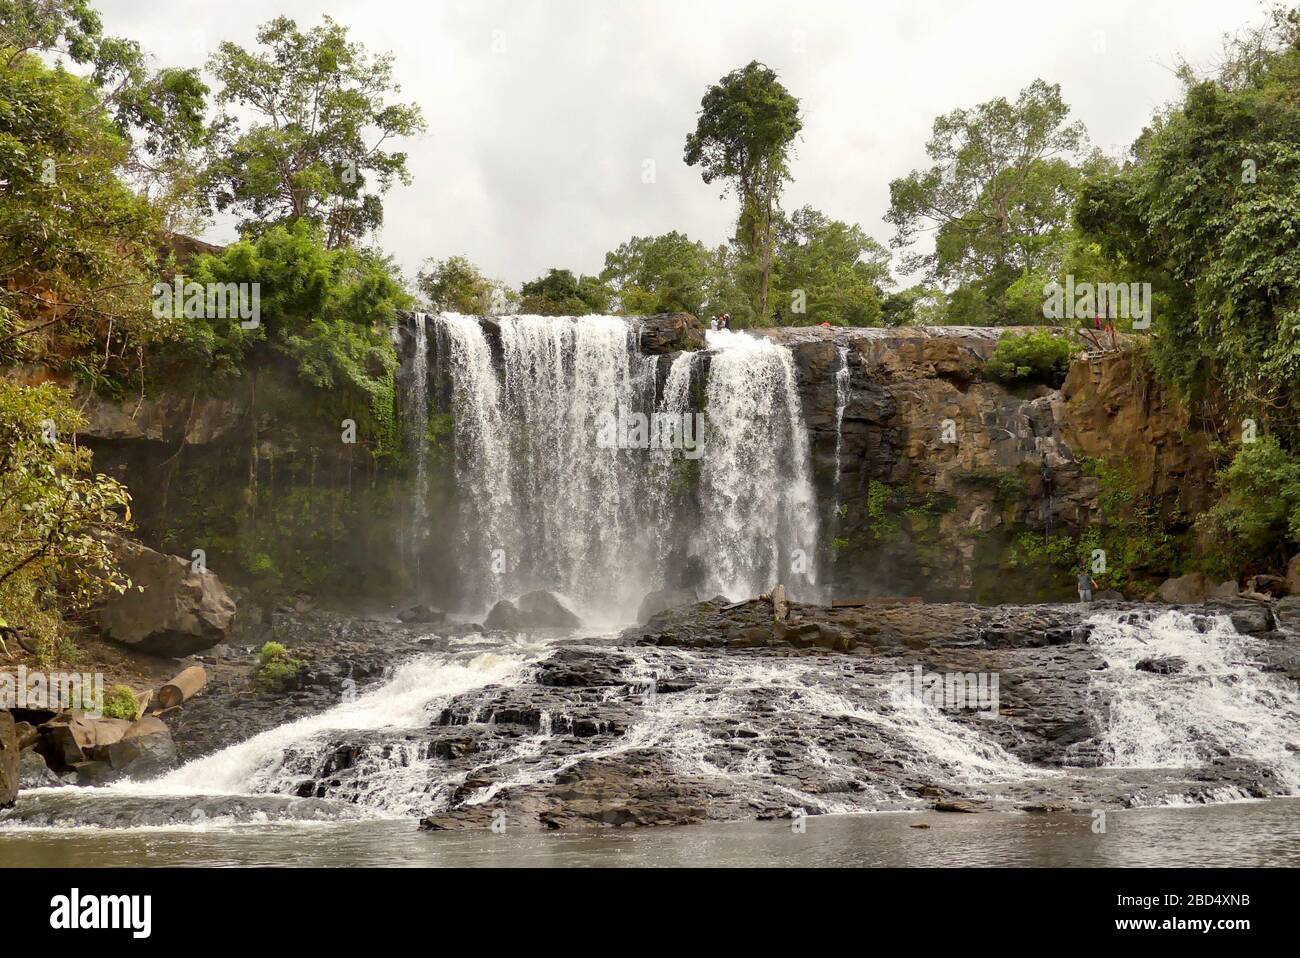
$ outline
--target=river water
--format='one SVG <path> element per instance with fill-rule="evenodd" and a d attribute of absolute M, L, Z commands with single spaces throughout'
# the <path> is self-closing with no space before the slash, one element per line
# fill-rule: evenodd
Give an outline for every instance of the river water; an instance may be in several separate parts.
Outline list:
<path fill-rule="evenodd" d="M 49 866 L 455 866 L 459 867 L 616 866 L 807 866 L 830 867 L 887 866 L 962 867 L 994 866 L 1119 867 L 1180 866 L 1300 866 L 1300 801 L 1285 799 L 1189 808 L 1142 809 L 1107 812 L 1104 833 L 1095 831 L 1092 816 L 1075 814 L 881 814 L 816 816 L 805 820 L 803 833 L 796 833 L 789 822 L 748 822 L 662 828 L 553 833 L 508 829 L 500 835 L 484 829 L 422 834 L 409 822 L 380 821 L 339 823 L 215 826 L 180 829 L 83 829 L 6 831 L 0 839 L 0 867 Z"/>

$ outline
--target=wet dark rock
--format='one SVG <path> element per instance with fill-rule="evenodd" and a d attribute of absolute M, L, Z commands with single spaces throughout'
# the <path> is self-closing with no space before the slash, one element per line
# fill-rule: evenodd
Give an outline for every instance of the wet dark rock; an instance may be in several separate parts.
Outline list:
<path fill-rule="evenodd" d="M 1171 675 L 1183 672 L 1187 665 L 1186 660 L 1180 657 L 1151 657 L 1139 660 L 1135 666 L 1136 670 L 1162 675 Z"/>
<path fill-rule="evenodd" d="M 0 709 L 0 808 L 8 807 L 15 801 L 19 789 L 20 747 L 13 717 L 9 711 Z"/>
<path fill-rule="evenodd" d="M 685 350 L 697 350 L 705 348 L 705 337 L 701 321 L 691 313 L 677 312 L 638 317 L 634 320 L 639 332 L 639 349 L 645 355 L 657 355 Z"/>
<path fill-rule="evenodd" d="M 147 778 L 162 774 L 177 763 L 178 753 L 170 732 L 164 723 L 156 718 L 145 717 L 135 722 L 124 734 L 120 740 L 107 747 L 107 759 L 115 772 L 133 778 Z"/>
<path fill-rule="evenodd" d="M 521 596 L 516 601 L 500 600 L 490 611 L 484 623 L 485 629 L 501 631 L 526 631 L 534 629 L 561 628 L 569 629 L 581 627 L 581 622 L 575 614 L 560 602 L 554 594 L 543 590 L 537 590 Z"/>
<path fill-rule="evenodd" d="M 652 591 L 646 595 L 640 604 L 637 614 L 637 622 L 643 625 L 652 617 L 664 611 L 694 604 L 700 599 L 694 589 L 677 589 L 670 588 Z"/>
<path fill-rule="evenodd" d="M 398 619 L 403 623 L 426 624 L 439 624 L 446 620 L 446 613 L 427 605 L 417 605 L 399 612 Z"/>
<path fill-rule="evenodd" d="M 47 787 L 57 787 L 65 784 L 64 780 L 47 766 L 45 759 L 39 753 L 32 749 L 22 751 L 18 770 L 19 780 L 19 787 L 24 790 Z"/>

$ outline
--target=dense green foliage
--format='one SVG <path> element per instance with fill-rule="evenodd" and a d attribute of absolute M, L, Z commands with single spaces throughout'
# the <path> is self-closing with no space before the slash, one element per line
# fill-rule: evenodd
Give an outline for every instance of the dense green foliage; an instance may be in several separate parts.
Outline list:
<path fill-rule="evenodd" d="M 953 322 L 978 324 L 1026 322 L 1027 317 L 1015 313 L 1006 302 L 1007 289 L 1022 275 L 1032 274 L 1057 258 L 1068 233 L 1077 172 L 1070 159 L 1082 149 L 1087 137 L 1080 123 L 1067 123 L 1069 108 L 1061 98 L 1059 86 L 1036 80 L 1012 103 L 1002 97 L 936 118 L 926 150 L 934 165 L 890 182 L 891 206 L 885 219 L 896 227 L 895 247 L 910 247 L 922 230 L 934 230 L 934 250 L 907 256 L 904 265 L 907 270 L 924 269 L 930 282 L 957 285 L 952 302 Z"/>
<path fill-rule="evenodd" d="M 1007 333 L 1000 338 L 986 366 L 986 372 L 991 378 L 1006 383 L 1032 381 L 1058 386 L 1067 374 L 1073 357 L 1080 347 L 1066 338 L 1047 330 L 1034 330 L 1023 334 Z"/>
<path fill-rule="evenodd" d="M 64 618 L 84 609 L 106 593 L 122 591 L 129 583 L 117 574 L 110 544 L 112 535 L 127 530 L 129 523 L 129 494 L 114 478 L 90 473 L 90 451 L 75 445 L 75 432 L 84 424 L 65 391 L 50 382 L 33 388 L 0 382 L 0 615 L 35 639 L 45 659 L 57 658 Z"/>
<path fill-rule="evenodd" d="M 713 306 L 714 262 L 710 251 L 701 243 L 692 241 L 683 234 L 674 231 L 657 237 L 634 237 L 606 255 L 601 279 L 614 290 L 621 313 L 629 315 L 645 315 L 663 312 L 685 311 L 699 316 Z"/>
<path fill-rule="evenodd" d="M 550 269 L 546 275 L 522 285 L 520 310 L 525 314 L 546 315 L 574 315 L 603 314 L 609 311 L 612 296 L 610 288 L 598 277 L 576 276 L 567 269 Z"/>
<path fill-rule="evenodd" d="M 134 720 L 139 706 L 138 700 L 130 687 L 123 685 L 115 685 L 105 693 L 102 705 L 102 712 L 105 717 L 126 720 Z"/>
<path fill-rule="evenodd" d="M 813 325 L 826 322 L 832 325 L 863 326 L 880 326 L 884 288 L 890 284 L 888 252 L 858 226 L 832 219 L 810 207 L 802 207 L 780 225 L 776 261 L 776 279 L 772 304 L 773 318 L 778 325 Z"/>
<path fill-rule="evenodd" d="M 1151 332 L 1151 358 L 1160 377 L 1179 386 L 1201 416 L 1221 425 L 1222 433 L 1235 444 L 1247 419 L 1258 429 L 1260 442 L 1243 445 L 1220 475 L 1224 500 L 1203 519 L 1209 561 L 1223 569 L 1239 571 L 1251 557 L 1282 556 L 1300 547 L 1300 529 L 1292 519 L 1294 480 L 1300 465 L 1300 11 L 1277 9 L 1266 26 L 1230 44 L 1226 60 L 1214 76 L 1198 77 L 1187 66 L 1180 71 L 1188 87 L 1183 101 L 1159 113 L 1133 146 L 1132 159 L 1119 169 L 1099 172 L 1083 182 L 1077 219 L 1091 241 L 1158 290 Z"/>
<path fill-rule="evenodd" d="M 305 664 L 303 660 L 292 657 L 284 645 L 270 640 L 262 646 L 258 654 L 258 662 L 252 674 L 253 684 L 262 691 L 277 691 L 298 675 Z"/>
<path fill-rule="evenodd" d="M 1219 472 L 1219 482 L 1223 497 L 1202 519 L 1201 525 L 1214 554 L 1223 559 L 1222 568 L 1233 571 L 1259 565 L 1267 566 L 1270 557 L 1279 568 L 1287 557 L 1284 543 L 1300 543 L 1300 457 L 1283 449 L 1275 437 L 1264 437 L 1253 443 L 1244 445 L 1231 461 Z"/>
<path fill-rule="evenodd" d="M 248 51 L 231 42 L 222 42 L 209 67 L 222 86 L 217 103 L 252 113 L 255 119 L 242 130 L 234 116 L 224 115 L 216 122 L 217 142 L 208 175 L 216 208 L 244 213 L 241 229 L 254 232 L 275 224 L 304 221 L 319 225 L 330 249 L 350 244 L 382 224 L 382 194 L 395 182 L 410 183 L 405 153 L 382 148 L 389 138 L 410 136 L 425 129 L 419 107 L 388 100 L 401 90 L 393 80 L 390 55 L 369 56 L 362 45 L 349 41 L 347 29 L 325 16 L 323 24 L 303 32 L 292 19 L 280 16 L 259 28 L 257 39 L 268 51 Z"/>
<path fill-rule="evenodd" d="M 424 305 L 431 310 L 483 315 L 494 312 L 511 305 L 512 293 L 501 284 L 485 277 L 473 263 L 463 256 L 453 256 L 441 261 L 427 260 L 417 277 L 416 286 L 425 300 Z"/>

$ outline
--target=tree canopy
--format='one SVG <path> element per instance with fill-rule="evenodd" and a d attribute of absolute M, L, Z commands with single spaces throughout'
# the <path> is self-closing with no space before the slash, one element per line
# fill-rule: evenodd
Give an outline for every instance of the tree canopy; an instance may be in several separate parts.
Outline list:
<path fill-rule="evenodd" d="M 325 16 L 322 24 L 304 31 L 291 19 L 281 16 L 260 27 L 257 40 L 268 51 L 247 50 L 229 41 L 222 43 L 208 66 L 222 86 L 216 102 L 249 111 L 255 118 L 244 127 L 231 115 L 223 115 L 216 124 L 217 142 L 208 174 L 215 208 L 245 214 L 240 229 L 254 232 L 270 224 L 304 219 L 321 226 L 330 249 L 353 243 L 383 223 L 382 195 L 396 182 L 410 183 L 406 153 L 385 147 L 390 139 L 414 135 L 426 129 L 419 106 L 391 100 L 401 89 L 393 80 L 391 55 L 370 55 L 361 44 L 348 40 L 348 29 Z"/>
<path fill-rule="evenodd" d="M 705 183 L 721 180 L 737 193 L 741 204 L 735 237 L 745 252 L 754 277 L 749 282 L 754 313 L 763 321 L 767 316 L 776 221 L 780 194 L 789 176 L 789 161 L 792 144 L 802 127 L 798 101 L 779 81 L 775 71 L 755 60 L 732 72 L 710 87 L 703 98 L 696 129 L 686 137 L 684 160 L 689 166 L 699 166 Z"/>

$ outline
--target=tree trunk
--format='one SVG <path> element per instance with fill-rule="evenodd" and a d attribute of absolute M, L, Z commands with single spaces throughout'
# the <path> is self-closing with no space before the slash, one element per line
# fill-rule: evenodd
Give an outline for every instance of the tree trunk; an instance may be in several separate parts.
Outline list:
<path fill-rule="evenodd" d="M 160 709 L 169 709 L 183 704 L 205 687 L 207 678 L 205 669 L 201 666 L 193 666 L 186 669 L 160 688 L 156 699 Z"/>

